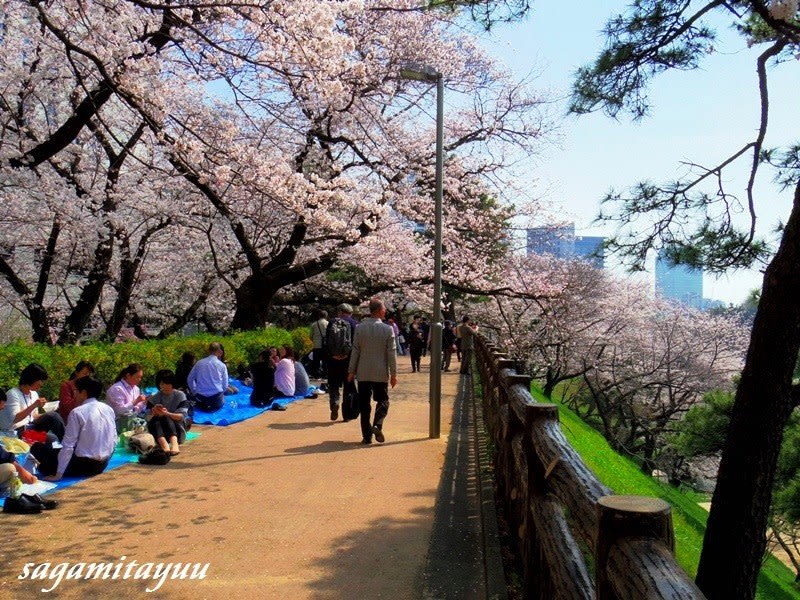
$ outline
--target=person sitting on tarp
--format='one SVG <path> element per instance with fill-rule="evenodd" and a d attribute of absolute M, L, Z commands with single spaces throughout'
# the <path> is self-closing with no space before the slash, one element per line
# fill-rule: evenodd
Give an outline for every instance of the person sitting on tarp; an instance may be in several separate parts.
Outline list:
<path fill-rule="evenodd" d="M 39 470 L 45 480 L 58 481 L 65 477 L 87 477 L 97 475 L 105 470 L 117 444 L 117 436 L 114 409 L 110 406 L 97 400 L 103 389 L 102 382 L 91 376 L 85 376 L 75 381 L 79 405 L 69 414 L 61 449 L 54 449 L 51 444 L 34 444 L 30 451 L 40 463 Z"/>
<path fill-rule="evenodd" d="M 31 484 L 35 483 L 38 479 L 34 475 L 25 469 L 22 465 L 17 462 L 15 454 L 9 451 L 0 442 L 0 498 L 8 495 L 10 484 L 15 477 L 19 477 L 22 483 Z M 0 393 L 0 412 L 4 409 L 7 401 L 4 396 Z M 16 445 L 23 443 L 15 440 Z"/>
<path fill-rule="evenodd" d="M 114 383 L 108 389 L 106 393 L 106 401 L 112 408 L 116 416 L 117 429 L 119 433 L 133 428 L 132 417 L 140 416 L 146 408 L 146 398 L 139 388 L 143 375 L 143 366 L 138 363 L 131 363 L 119 373 Z"/>
<path fill-rule="evenodd" d="M 271 402 L 274 387 L 275 365 L 271 358 L 271 354 L 270 350 L 264 350 L 258 354 L 258 360 L 250 365 L 249 371 L 252 382 L 253 390 L 250 397 L 250 405 L 257 407 L 263 407 L 268 406 Z"/>
<path fill-rule="evenodd" d="M 94 375 L 95 371 L 94 366 L 88 361 L 81 360 L 76 365 L 68 380 L 64 381 L 61 386 L 59 396 L 59 402 L 57 411 L 66 424 L 69 414 L 77 404 L 75 397 L 77 392 L 74 383 L 78 378 L 90 375 Z"/>
<path fill-rule="evenodd" d="M 220 359 L 223 354 L 223 346 L 218 342 L 212 342 L 209 346 L 208 355 L 196 363 L 190 372 L 187 381 L 196 408 L 206 412 L 215 412 L 222 408 L 224 401 L 224 396 L 229 384 L 227 366 Z"/>
<path fill-rule="evenodd" d="M 305 368 L 301 362 L 295 362 L 295 395 L 302 395 L 307 398 L 317 398 L 318 396 L 314 388 L 312 388 L 308 374 Z"/>
<path fill-rule="evenodd" d="M 289 345 L 285 345 L 280 348 L 280 356 L 281 358 L 276 367 L 274 381 L 273 398 L 282 397 L 292 398 L 295 393 L 295 356 L 294 351 Z M 285 407 L 273 401 L 272 410 L 286 410 Z"/>
<path fill-rule="evenodd" d="M 175 374 L 170 370 L 159 370 L 156 375 L 157 392 L 148 398 L 148 411 L 145 417 L 148 422 L 148 430 L 153 436 L 161 449 L 173 456 L 180 453 L 179 444 L 185 440 L 190 403 L 182 391 L 175 389 Z"/>
<path fill-rule="evenodd" d="M 25 367 L 20 375 L 17 387 L 9 389 L 5 396 L 6 402 L 4 407 L 0 412 L 0 436 L 22 437 L 26 428 L 39 432 L 51 442 L 61 440 L 64 434 L 64 421 L 57 413 L 51 412 L 39 415 L 37 411 L 47 403 L 46 398 L 39 397 L 38 392 L 44 381 L 48 379 L 47 371 L 40 364 L 32 363 Z"/>
<path fill-rule="evenodd" d="M 3 512 L 22 514 L 35 514 L 41 512 L 46 502 L 37 494 L 33 496 L 21 493 L 21 484 L 33 484 L 37 482 L 36 476 L 29 472 L 18 462 L 15 454 L 8 450 L 0 443 L 0 498 L 5 497 Z M 52 500 L 47 500 L 47 508 L 55 508 L 56 502 Z M 0 410 L 5 402 L 5 398 L 0 395 Z"/>

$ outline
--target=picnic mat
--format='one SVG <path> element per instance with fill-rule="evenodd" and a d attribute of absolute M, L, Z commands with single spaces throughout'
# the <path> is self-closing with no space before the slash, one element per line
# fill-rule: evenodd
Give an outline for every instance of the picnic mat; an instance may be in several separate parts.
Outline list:
<path fill-rule="evenodd" d="M 231 380 L 231 384 L 238 389 L 238 393 L 225 396 L 223 407 L 216 412 L 210 413 L 195 409 L 193 422 L 199 424 L 205 424 L 221 426 L 225 426 L 246 420 L 269 410 L 271 405 L 266 407 L 256 407 L 250 405 L 250 396 L 252 392 L 252 387 L 247 386 L 238 380 Z M 317 391 L 316 386 L 311 386 L 305 395 L 297 395 L 293 397 L 280 397 L 273 399 L 274 403 L 285 406 L 297 400 L 304 399 L 306 395 Z M 145 390 L 146 394 L 155 393 L 155 388 Z"/>
<path fill-rule="evenodd" d="M 53 493 L 61 489 L 71 486 L 80 481 L 87 479 L 86 477 L 66 477 L 57 482 L 51 482 L 41 481 L 40 483 L 45 485 L 33 484 L 30 486 L 23 484 L 23 493 L 39 493 L 43 495 Z M 127 450 L 120 441 L 104 472 L 111 470 L 131 462 L 138 462 L 138 454 Z M 185 442 L 196 439 L 201 434 L 198 432 L 191 431 L 187 433 Z M 3 506 L 5 498 L 0 498 L 0 506 Z M 23 460 L 21 456 L 17 458 Z"/>

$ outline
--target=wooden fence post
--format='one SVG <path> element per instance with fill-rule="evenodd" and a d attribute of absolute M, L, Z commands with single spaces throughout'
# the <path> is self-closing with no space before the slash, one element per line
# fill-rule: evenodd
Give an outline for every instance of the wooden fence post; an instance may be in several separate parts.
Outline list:
<path fill-rule="evenodd" d="M 618 598 L 607 569 L 609 553 L 616 543 L 626 538 L 642 538 L 661 542 L 670 552 L 674 552 L 674 536 L 671 515 L 671 506 L 666 502 L 657 498 L 637 496 L 613 495 L 600 498 L 597 503 L 598 519 L 598 534 L 596 548 L 596 572 L 597 600 L 617 600 Z"/>

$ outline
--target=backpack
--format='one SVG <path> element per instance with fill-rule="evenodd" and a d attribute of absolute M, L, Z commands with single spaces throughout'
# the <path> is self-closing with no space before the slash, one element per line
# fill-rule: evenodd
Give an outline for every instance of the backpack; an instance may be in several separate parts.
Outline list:
<path fill-rule="evenodd" d="M 349 355 L 352 349 L 352 340 L 350 323 L 340 318 L 334 318 L 329 325 L 327 335 L 327 344 L 328 355 L 332 357 L 340 357 Z"/>

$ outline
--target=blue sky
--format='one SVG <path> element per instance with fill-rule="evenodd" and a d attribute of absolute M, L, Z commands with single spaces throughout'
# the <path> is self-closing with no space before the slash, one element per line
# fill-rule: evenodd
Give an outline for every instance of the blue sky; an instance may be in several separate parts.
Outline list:
<path fill-rule="evenodd" d="M 536 173 L 539 195 L 555 213 L 575 221 L 579 235 L 608 235 L 612 231 L 593 224 L 601 199 L 612 187 L 620 191 L 644 179 L 659 182 L 673 180 L 686 170 L 680 163 L 690 160 L 710 167 L 751 140 L 758 124 L 758 102 L 754 59 L 763 48 L 747 49 L 744 39 L 730 31 L 725 20 L 719 30 L 718 53 L 710 54 L 698 71 L 667 73 L 656 77 L 650 90 L 651 115 L 640 122 L 633 122 L 625 115 L 616 120 L 599 113 L 579 117 L 567 116 L 561 120 L 559 142 L 547 148 L 543 156 L 531 160 Z M 566 113 L 566 100 L 575 70 L 594 58 L 603 45 L 602 28 L 609 17 L 624 9 L 626 2 L 608 0 L 601 2 L 567 3 L 556 0 L 534 0 L 532 13 L 525 22 L 502 26 L 483 36 L 489 51 L 520 75 L 536 71 L 535 88 L 549 90 L 558 101 L 554 109 L 560 118 Z M 771 130 L 767 147 L 793 142 L 797 90 L 800 86 L 796 64 L 786 64 L 771 72 Z M 758 229 L 767 236 L 781 220 L 786 220 L 791 203 L 791 191 L 781 192 L 770 183 L 771 174 L 764 169 L 758 188 Z M 729 302 L 740 303 L 751 289 L 761 286 L 761 274 L 756 271 L 738 271 L 717 279 L 705 275 L 704 296 Z M 733 184 L 741 183 L 732 171 L 728 180 Z"/>

